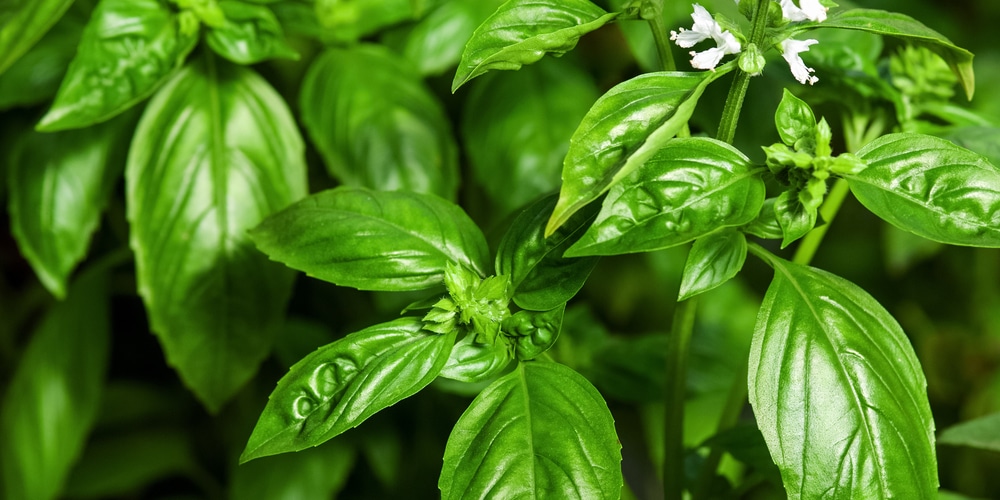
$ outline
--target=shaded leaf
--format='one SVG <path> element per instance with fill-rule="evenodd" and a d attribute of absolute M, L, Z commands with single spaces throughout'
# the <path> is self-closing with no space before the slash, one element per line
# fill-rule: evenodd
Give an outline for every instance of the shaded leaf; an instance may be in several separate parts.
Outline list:
<path fill-rule="evenodd" d="M 261 416 L 240 459 L 241 463 L 260 457 L 301 450 L 318 445 L 358 425 L 373 414 L 414 394 L 435 379 L 447 361 L 456 335 L 437 335 L 424 331 L 419 318 L 406 317 L 364 329 L 318 349 L 295 364 L 279 382 Z"/>
<path fill-rule="evenodd" d="M 98 266 L 83 274 L 71 287 L 66 301 L 55 304 L 43 320 L 31 339 L 14 372 L 0 409 L 0 465 L 2 472 L 1 486 L 6 498 L 42 500 L 57 498 L 72 466 L 79 456 L 98 413 L 110 346 L 106 270 Z"/>
<path fill-rule="evenodd" d="M 858 151 L 858 157 L 869 164 L 860 174 L 847 177 L 852 192 L 864 206 L 880 217 L 897 227 L 928 239 L 948 244 L 984 247 L 1000 247 L 1000 170 L 981 155 L 955 145 L 947 140 L 921 134 L 897 133 L 880 137 Z"/>
<path fill-rule="evenodd" d="M 612 416 L 600 394 L 581 376 L 569 368 L 556 363 L 526 362 L 482 391 L 455 425 L 446 446 L 439 484 L 443 499 L 506 497 L 546 498 L 617 499 L 622 490 L 621 454 Z"/>
<path fill-rule="evenodd" d="M 563 164 L 560 198 L 546 228 L 546 234 L 551 234 L 575 212 L 635 171 L 668 143 L 687 122 L 704 90 L 710 82 L 732 69 L 733 65 L 725 65 L 712 72 L 687 73 L 679 72 L 646 73 L 615 86 L 596 101 L 572 136 L 569 149 Z"/>
<path fill-rule="evenodd" d="M 356 454 L 355 450 L 339 442 L 331 442 L 319 447 L 264 458 L 239 465 L 234 472 L 232 478 L 230 498 L 241 500 L 282 500 L 335 498 L 337 493 L 343 488 L 354 465 Z"/>
<path fill-rule="evenodd" d="M 0 110 L 18 106 L 30 106 L 42 103 L 54 96 L 73 56 L 75 55 L 89 12 L 83 12 L 84 8 L 71 8 L 30 50 L 20 57 L 5 71 L 0 71 Z"/>
<path fill-rule="evenodd" d="M 440 104 L 427 89 L 416 72 L 386 48 L 372 45 L 360 45 L 346 49 L 329 49 L 314 61 L 304 80 L 300 102 L 305 128 L 322 156 L 329 172 L 344 184 L 383 190 L 406 190 L 434 194 L 453 200 L 457 189 L 457 147 Z"/>
<path fill-rule="evenodd" d="M 87 126 L 104 121 L 126 110 L 149 96 L 175 72 L 198 41 L 197 32 L 185 32 L 182 28 L 179 16 L 158 0 L 101 0 L 84 30 L 77 54 L 72 61 L 51 108 L 36 127 L 42 131 L 53 131 Z"/>
<path fill-rule="evenodd" d="M 513 347 L 517 359 L 522 361 L 534 359 L 548 350 L 556 341 L 560 333 L 565 309 L 565 303 L 547 311 L 536 311 L 522 310 L 505 319 L 503 325 L 504 332 Z"/>
<path fill-rule="evenodd" d="M 789 498 L 933 498 L 938 487 L 933 423 L 926 391 L 926 381 L 910 342 L 896 321 L 876 300 L 855 285 L 830 273 L 796 264 L 765 254 L 776 273 L 761 306 L 751 347 L 748 382 L 750 402 L 773 459 L 778 466 Z"/>
<path fill-rule="evenodd" d="M 944 430 L 938 438 L 938 443 L 951 445 L 966 446 L 975 448 L 1000 452 L 1000 413 L 989 415 L 957 424 Z"/>
<path fill-rule="evenodd" d="M 364 36 L 378 31 L 383 28 L 406 20 L 415 18 L 418 11 L 413 4 L 413 0 L 316 0 L 315 5 L 316 16 L 324 29 L 323 36 L 325 40 L 335 42 L 353 42 Z"/>
<path fill-rule="evenodd" d="M 566 256 L 608 255 L 656 250 L 682 244 L 724 227 L 742 225 L 755 219 L 763 205 L 765 191 L 763 182 L 747 158 L 732 146 L 707 138 L 673 139 L 630 176 L 611 188 L 595 221 L 581 238 L 566 252 Z"/>
<path fill-rule="evenodd" d="M 470 332 L 454 345 L 447 363 L 439 374 L 440 377 L 468 383 L 476 383 L 489 380 L 504 370 L 513 358 L 511 351 L 505 341 L 498 339 L 491 343 L 477 341 L 478 335 Z"/>
<path fill-rule="evenodd" d="M 619 13 L 608 13 L 588 0 L 509 0 L 479 26 L 466 45 L 452 84 L 452 92 L 470 80 L 490 70 L 518 70 L 522 65 L 536 62 L 548 53 L 559 56 L 573 49 L 580 37 L 612 21 Z"/>
<path fill-rule="evenodd" d="M 781 248 L 784 248 L 804 236 L 814 228 L 818 218 L 818 211 L 808 209 L 802 204 L 797 190 L 790 189 L 781 193 L 777 198 L 773 206 L 776 219 L 781 230 L 782 238 Z"/>
<path fill-rule="evenodd" d="M 362 188 L 340 187 L 313 195 L 270 217 L 253 230 L 251 235 L 258 248 L 271 258 L 315 277 L 338 285 L 367 290 L 404 291 L 430 288 L 441 284 L 447 262 L 461 263 L 482 275 L 486 274 L 489 252 L 484 235 L 460 207 L 436 196 L 405 191 L 383 192 Z"/>
<path fill-rule="evenodd" d="M 745 235 L 741 232 L 734 230 L 728 229 L 705 236 L 696 240 L 688 255 L 683 272 L 678 301 L 684 300 L 717 287 L 734 277 L 742 269 L 747 253 L 747 244 Z"/>
<path fill-rule="evenodd" d="M 31 48 L 60 18 L 71 5 L 74 0 L 12 0 L 5 3 L 0 10 L 0 74 L 4 73 L 8 68 Z"/>
<path fill-rule="evenodd" d="M 176 368 L 184 382 L 210 410 L 216 410 L 254 373 L 271 348 L 273 333 L 282 319 L 294 275 L 270 262 L 252 247 L 246 232 L 269 215 L 306 194 L 304 147 L 291 114 L 279 95 L 258 74 L 207 56 L 177 74 L 147 106 L 134 137 L 126 169 L 126 188 L 131 246 L 135 252 L 138 288 L 169 364 Z"/>
<path fill-rule="evenodd" d="M 275 58 L 298 59 L 298 55 L 286 42 L 281 25 L 275 15 L 267 6 L 251 4 L 239 1 L 223 0 L 218 3 L 225 15 L 225 23 L 221 26 L 209 30 L 206 35 L 206 42 L 218 54 L 235 63 L 247 65 Z"/>

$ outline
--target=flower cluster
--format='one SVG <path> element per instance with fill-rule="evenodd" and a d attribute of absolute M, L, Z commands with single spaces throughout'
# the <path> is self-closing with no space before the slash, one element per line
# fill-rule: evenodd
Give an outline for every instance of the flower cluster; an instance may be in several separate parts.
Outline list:
<path fill-rule="evenodd" d="M 683 28 L 670 32 L 670 39 L 683 48 L 689 48 L 705 40 L 712 39 L 716 46 L 700 52 L 691 51 L 691 65 L 696 69 L 714 70 L 726 54 L 739 54 L 743 48 L 737 36 L 722 27 L 705 8 L 698 4 L 693 4 L 694 11 L 692 15 L 693 25 L 689 31 Z M 818 81 L 813 68 L 807 67 L 799 54 L 809 50 L 810 46 L 819 42 L 815 39 L 797 40 L 789 38 L 779 42 L 783 57 L 789 65 L 792 74 L 796 80 L 803 84 L 807 83 L 811 85 Z M 788 22 L 810 21 L 821 22 L 826 19 L 827 8 L 822 5 L 819 0 L 798 0 L 798 5 L 792 0 L 777 0 L 781 8 L 783 19 Z"/>

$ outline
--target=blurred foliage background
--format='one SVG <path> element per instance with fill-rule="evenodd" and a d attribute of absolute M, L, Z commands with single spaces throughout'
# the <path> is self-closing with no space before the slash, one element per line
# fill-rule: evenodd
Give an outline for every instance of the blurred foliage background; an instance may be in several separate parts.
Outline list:
<path fill-rule="evenodd" d="M 443 382 L 373 417 L 359 428 L 311 451 L 260 459 L 238 468 L 235 461 L 274 384 L 294 361 L 323 344 L 371 324 L 392 319 L 414 297 L 343 289 L 299 275 L 286 324 L 271 357 L 243 391 L 216 415 L 209 415 L 180 382 L 150 331 L 131 269 L 118 265 L 112 281 L 112 347 L 103 402 L 95 428 L 66 485 L 66 498 L 317 498 L 340 492 L 340 498 L 434 498 L 443 449 L 451 428 L 478 389 Z M 940 246 L 888 227 L 849 198 L 812 264 L 855 282 L 879 300 L 896 317 L 911 338 L 928 378 L 930 399 L 938 429 L 1000 411 L 1000 251 Z M 660 435 L 663 352 L 687 248 L 603 259 L 569 310 L 554 357 L 587 375 L 608 399 L 620 430 L 626 479 L 637 498 L 656 498 Z M 740 278 L 702 298 L 689 370 L 686 442 L 695 449 L 713 434 L 721 406 L 746 355 L 758 305 L 770 278 L 770 269 L 751 258 Z M 970 103 L 957 94 L 952 100 L 1000 127 L 1000 46 L 995 37 L 1000 21 L 1000 1 L 858 0 L 855 5 L 907 13 L 975 53 L 976 95 Z M 6 210 L 0 220 L 0 393 L 5 390 L 32 334 L 55 301 L 17 250 Z M 595 97 L 613 85 L 648 68 L 650 53 L 634 57 L 629 41 L 641 48 L 645 23 L 613 24 L 584 38 L 576 50 L 559 60 L 538 63 L 548 72 L 566 65 L 587 82 L 580 95 Z M 772 115 L 785 85 L 813 102 L 818 116 L 827 116 L 838 135 L 839 104 L 822 96 L 823 74 L 814 90 L 796 85 L 779 59 L 752 83 L 737 135 L 737 146 L 760 161 L 760 146 L 777 141 Z M 719 494 L 763 499 L 783 496 L 779 482 L 745 407 L 742 431 L 713 438 L 729 452 L 721 471 L 730 478 L 746 477 L 739 491 L 722 490 Z M 1000 488 L 1000 453 L 938 445 L 941 487 L 976 498 L 995 498 Z M 47 57 L 34 102 L 15 107 L 3 102 L 5 79 L 0 79 L 0 159 L 4 162 L 24 130 L 37 121 L 54 92 L 69 57 Z M 468 166 L 468 142 L 459 140 L 464 153 L 460 203 L 497 243 L 518 204 L 489 193 Z M 263 63 L 256 67 L 296 109 L 301 78 L 322 45 L 306 36 L 290 34 L 301 60 Z M 510 73 L 492 75 L 450 94 L 451 68 L 428 76 L 427 82 L 448 110 L 456 134 L 462 132 L 472 94 L 495 78 L 517 78 Z M 127 225 L 120 185 L 90 249 L 91 260 L 127 246 Z M 695 132 L 712 133 L 728 86 L 724 80 L 707 91 L 692 122 Z M 72 40 L 79 35 L 93 1 L 81 0 L 49 36 Z M 315 150 L 308 150 L 311 192 L 333 186 Z M 690 3 L 668 2 L 673 27 L 689 25 Z M 406 25 L 371 38 L 392 47 Z M 712 0 L 702 3 L 737 16 L 730 0 Z M 1000 146 L 979 150 L 1000 166 Z M 541 181 L 541 191 L 557 187 L 558 165 L 554 179 Z M 692 477 L 705 450 L 691 453 Z M 674 51 L 682 71 L 688 66 L 683 50 Z M 0 198 L 8 199 L 0 179 Z"/>

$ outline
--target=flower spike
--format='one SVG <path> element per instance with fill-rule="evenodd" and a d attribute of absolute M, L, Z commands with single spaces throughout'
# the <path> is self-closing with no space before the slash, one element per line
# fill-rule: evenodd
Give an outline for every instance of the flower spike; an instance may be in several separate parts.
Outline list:
<path fill-rule="evenodd" d="M 789 21 L 795 22 L 800 21 L 814 21 L 821 22 L 826 19 L 827 8 L 822 5 L 819 0 L 799 0 L 799 6 L 796 6 L 793 0 L 780 0 L 780 4 L 783 17 Z"/>
<path fill-rule="evenodd" d="M 792 73 L 796 80 L 803 84 L 808 83 L 811 85 L 817 82 L 819 78 L 811 74 L 815 71 L 813 68 L 807 67 L 799 54 L 802 52 L 808 51 L 810 46 L 819 42 L 814 39 L 803 40 L 787 39 L 781 42 L 782 54 L 783 58 L 788 62 Z"/>
<path fill-rule="evenodd" d="M 670 39 L 683 48 L 689 48 L 700 42 L 710 38 L 716 42 L 716 46 L 701 52 L 692 51 L 689 53 L 692 57 L 691 63 L 694 68 L 712 70 L 718 65 L 724 55 L 740 53 L 741 45 L 734 35 L 728 31 L 724 31 L 705 8 L 698 4 L 693 4 L 694 11 L 691 16 L 694 24 L 690 30 L 682 28 L 677 31 L 670 31 Z"/>

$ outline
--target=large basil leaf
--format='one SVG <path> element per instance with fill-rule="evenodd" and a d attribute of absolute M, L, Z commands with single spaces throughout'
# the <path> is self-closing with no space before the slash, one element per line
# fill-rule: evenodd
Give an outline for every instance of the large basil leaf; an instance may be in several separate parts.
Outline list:
<path fill-rule="evenodd" d="M 414 394 L 434 380 L 446 363 L 455 340 L 455 334 L 439 335 L 423 330 L 423 323 L 419 318 L 406 317 L 367 328 L 321 348 L 296 363 L 278 383 L 249 439 L 240 461 L 245 462 L 259 457 L 301 450 L 318 445 L 358 425 L 373 414 Z"/>
<path fill-rule="evenodd" d="M 939 437 L 938 444 L 959 445 L 1000 452 L 1000 412 L 989 415 L 955 425 L 944 430 Z"/>
<path fill-rule="evenodd" d="M 596 101 L 574 133 L 563 166 L 560 198 L 546 228 L 546 233 L 550 234 L 578 210 L 633 172 L 669 141 L 688 121 L 702 93 L 709 83 L 731 69 L 732 65 L 725 65 L 712 72 L 687 73 L 679 72 L 647 73 L 631 79 L 614 87 Z"/>
<path fill-rule="evenodd" d="M 75 53 L 89 13 L 77 3 L 77 7 L 71 8 L 48 33 L 4 72 L 0 72 L 0 110 L 16 106 L 29 106 L 39 104 L 53 97 Z"/>
<path fill-rule="evenodd" d="M 751 346 L 748 381 L 750 402 L 774 462 L 778 465 L 789 498 L 934 498 L 938 486 L 934 439 L 934 425 L 926 393 L 926 381 L 915 353 L 901 327 L 875 299 L 853 284 L 832 274 L 767 256 L 776 274 L 763 300 Z"/>
<path fill-rule="evenodd" d="M 971 99 L 974 92 L 973 54 L 967 50 L 954 45 L 949 39 L 909 16 L 899 13 L 873 9 L 845 9 L 834 14 L 821 23 L 802 23 L 792 30 L 792 34 L 808 29 L 817 28 L 836 28 L 857 30 L 900 38 L 907 42 L 924 46 L 941 56 L 949 65 L 961 81 L 967 97 Z"/>
<path fill-rule="evenodd" d="M 471 498 L 551 498 L 618 499 L 622 489 L 621 454 L 612 416 L 600 394 L 585 378 L 566 366 L 548 362 L 523 362 L 516 370 L 496 381 L 480 393 L 455 425 L 446 446 L 439 485 L 444 500 Z"/>
<path fill-rule="evenodd" d="M 726 229 L 698 239 L 692 246 L 686 261 L 682 277 L 678 300 L 684 300 L 717 287 L 734 277 L 742 269 L 747 253 L 747 243 L 744 233 L 731 229 Z"/>
<path fill-rule="evenodd" d="M 128 215 L 131 225 L 130 237 L 136 260 L 138 288 L 169 363 L 177 369 L 182 379 L 211 411 L 217 410 L 254 372 L 270 351 L 273 332 L 281 321 L 294 274 L 271 263 L 253 248 L 246 232 L 267 216 L 306 194 L 304 146 L 291 113 L 279 95 L 257 74 L 207 55 L 175 76 L 150 102 L 135 133 L 126 168 Z"/>
<path fill-rule="evenodd" d="M 547 238 L 543 234 L 546 221 L 557 199 L 553 195 L 544 198 L 528 207 L 515 219 L 499 244 L 495 265 L 498 274 L 509 276 L 514 294 L 512 300 L 521 308 L 538 311 L 547 311 L 570 300 L 582 287 L 597 262 L 598 257 L 566 258 L 562 255 L 592 222 L 596 212 L 596 207 L 578 212 L 572 219 Z"/>
<path fill-rule="evenodd" d="M 103 266 L 89 270 L 71 287 L 67 300 L 56 304 L 36 330 L 13 375 L 0 410 L 0 463 L 2 473 L 0 488 L 8 499 L 32 499 L 45 500 L 57 497 L 73 463 L 77 460 L 97 415 L 110 346 L 106 271 Z"/>
<path fill-rule="evenodd" d="M 337 42 L 353 42 L 366 35 L 371 34 L 385 27 L 416 17 L 417 12 L 412 0 L 315 0 L 315 13 L 320 23 L 325 29 L 323 34 L 325 40 Z"/>
<path fill-rule="evenodd" d="M 477 27 L 501 4 L 503 0 L 439 0 L 437 5 L 424 17 L 414 25 L 388 32 L 381 41 L 395 49 L 415 65 L 422 75 L 437 75 L 455 66 L 460 60 L 463 48 Z"/>
<path fill-rule="evenodd" d="M 504 212 L 512 211 L 558 188 L 563 157 L 567 154 L 570 138 L 598 94 L 592 78 L 572 63 L 559 59 L 549 59 L 519 71 L 491 74 L 474 85 L 466 103 L 462 129 L 464 141 L 474 176 L 487 193 Z"/>
<path fill-rule="evenodd" d="M 60 18 L 71 5 L 74 0 L 13 0 L 4 2 L 0 9 L 0 74 L 7 70 L 11 65 L 34 45 Z"/>
<path fill-rule="evenodd" d="M 436 196 L 405 191 L 383 192 L 362 188 L 338 187 L 311 196 L 266 220 L 251 233 L 258 248 L 273 259 L 320 279 L 340 285 L 366 290 L 404 291 L 426 289 L 442 283 L 447 262 L 462 263 L 485 277 L 487 269 L 489 252 L 484 235 L 471 219 L 457 206 Z"/>
<path fill-rule="evenodd" d="M 225 15 L 225 23 L 219 27 L 210 29 L 206 36 L 206 42 L 217 53 L 235 63 L 247 65 L 274 58 L 298 59 L 298 55 L 286 42 L 282 28 L 274 13 L 266 6 L 230 0 L 220 1 L 219 6 Z"/>
<path fill-rule="evenodd" d="M 180 66 L 197 41 L 197 31 L 189 32 L 182 30 L 178 16 L 159 0 L 101 0 L 84 31 L 77 54 L 70 65 L 52 107 L 37 126 L 38 130 L 51 131 L 88 126 L 108 119 L 129 108 L 150 95 Z"/>
<path fill-rule="evenodd" d="M 611 188 L 595 221 L 581 238 L 566 252 L 565 256 L 606 255 L 657 250 L 685 243 L 724 227 L 742 225 L 755 219 L 762 208 L 765 194 L 764 184 L 748 159 L 735 148 L 718 140 L 703 138 L 673 139 L 653 157 L 626 179 Z"/>
<path fill-rule="evenodd" d="M 509 0 L 477 28 L 466 45 L 452 84 L 453 92 L 470 80 L 490 70 L 518 70 L 522 65 L 537 62 L 548 52 L 559 56 L 573 49 L 580 37 L 612 21 L 619 13 L 608 13 L 588 0 Z"/>
<path fill-rule="evenodd" d="M 337 493 L 344 487 L 355 461 L 356 451 L 351 447 L 335 441 L 316 448 L 264 458 L 237 466 L 232 476 L 230 498 L 244 500 L 313 499 L 326 499 L 335 498 Z"/>
<path fill-rule="evenodd" d="M 950 244 L 984 247 L 1000 247 L 1000 171 L 985 158 L 978 154 L 955 145 L 947 140 L 921 134 L 899 133 L 880 137 L 861 149 L 857 156 L 868 163 L 868 167 L 858 174 L 847 177 L 852 192 L 865 207 L 895 226 L 928 239 Z"/>
<path fill-rule="evenodd" d="M 126 146 L 134 121 L 133 116 L 122 116 L 115 120 L 83 129 L 52 133 L 27 132 L 18 145 L 9 166 L 10 208 L 12 230 L 21 251 L 47 289 L 57 297 L 65 297 L 67 280 L 73 269 L 86 255 L 91 236 L 97 228 L 101 214 L 124 168 Z"/>
<path fill-rule="evenodd" d="M 424 85 L 416 72 L 386 48 L 372 45 L 361 45 L 347 49 L 330 49 L 315 60 L 304 79 L 301 97 L 302 119 L 312 141 L 320 152 L 331 174 L 345 184 L 384 190 L 406 190 L 436 194 L 454 200 L 457 188 L 457 148 L 441 106 Z"/>

